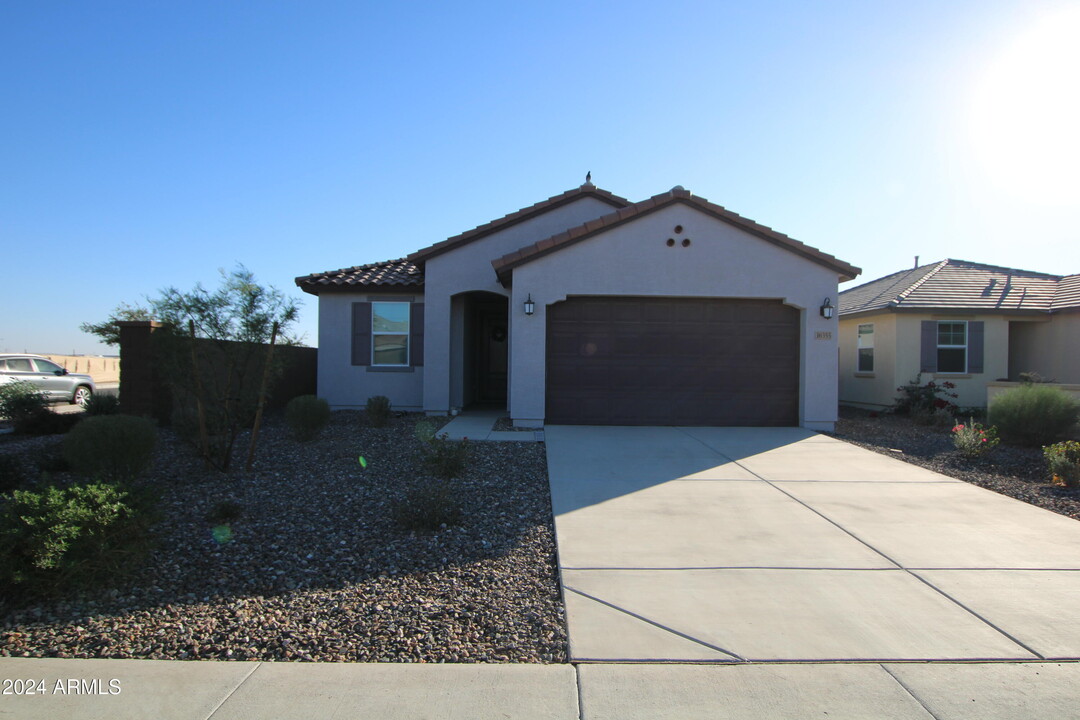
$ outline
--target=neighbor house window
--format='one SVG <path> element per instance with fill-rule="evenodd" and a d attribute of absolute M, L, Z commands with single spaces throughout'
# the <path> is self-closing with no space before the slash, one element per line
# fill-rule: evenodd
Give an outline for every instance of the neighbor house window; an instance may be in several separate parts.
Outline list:
<path fill-rule="evenodd" d="M 966 322 L 937 322 L 937 372 L 948 373 L 966 373 L 968 369 L 968 335 Z"/>
<path fill-rule="evenodd" d="M 372 336 L 372 365 L 405 366 L 409 365 L 410 306 L 409 302 L 373 302 L 371 306 Z"/>
<path fill-rule="evenodd" d="M 874 371 L 874 324 L 860 324 L 858 327 L 858 339 L 857 350 L 858 354 L 857 363 L 857 371 L 869 373 Z"/>

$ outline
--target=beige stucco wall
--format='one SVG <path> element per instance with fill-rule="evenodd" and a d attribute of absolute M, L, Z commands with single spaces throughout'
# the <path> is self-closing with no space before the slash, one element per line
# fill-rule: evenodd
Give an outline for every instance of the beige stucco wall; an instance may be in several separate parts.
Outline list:
<path fill-rule="evenodd" d="M 371 295 L 364 293 L 336 293 L 324 292 L 319 297 L 318 395 L 326 400 L 335 409 L 363 408 L 369 396 L 386 395 L 395 410 L 420 410 L 422 406 L 422 394 L 424 366 L 391 371 L 379 371 L 366 366 L 352 366 L 352 304 L 356 302 L 382 300 L 422 301 L 422 296 L 417 294 Z"/>
<path fill-rule="evenodd" d="M 444 414 L 462 403 L 462 336 L 464 304 L 453 297 L 471 291 L 485 291 L 505 296 L 510 292 L 499 283 L 491 261 L 533 243 L 615 211 L 615 207 L 591 197 L 583 197 L 573 202 L 474 241 L 461 247 L 430 259 L 425 265 L 425 370 L 423 394 L 423 409 L 432 414 Z M 518 314 L 524 316 L 519 305 L 510 309 L 510 337 L 514 334 L 515 321 Z M 510 374 L 514 372 L 513 349 L 511 345 Z"/>
<path fill-rule="evenodd" d="M 839 322 L 839 400 L 842 404 L 873 408 L 884 408 L 892 405 L 896 394 L 896 315 L 889 313 L 883 313 L 859 318 L 842 317 Z M 858 373 L 857 368 L 857 329 L 860 324 L 874 324 L 874 371 L 870 373 Z"/>
<path fill-rule="evenodd" d="M 510 351 L 515 365 L 510 386 L 510 415 L 521 424 L 543 419 L 545 410 L 546 315 L 548 306 L 574 295 L 614 296 L 777 298 L 801 311 L 800 424 L 813 429 L 832 430 L 837 413 L 837 320 L 824 320 L 817 311 L 826 298 L 837 299 L 837 273 L 685 205 L 675 204 L 514 269 L 511 315 Z M 676 225 L 683 225 L 682 237 L 691 238 L 690 247 L 666 247 Z M 521 308 L 529 293 L 537 305 L 534 316 L 525 316 Z"/>
<path fill-rule="evenodd" d="M 91 376 L 96 385 L 119 383 L 120 367 L 120 359 L 116 357 L 99 357 L 72 355 L 42 355 L 45 357 L 63 367 L 72 373 L 87 374 Z"/>
<path fill-rule="evenodd" d="M 1037 372 L 1046 379 L 1051 379 L 1061 383 L 1080 383 L 1080 310 L 1052 314 L 1043 322 L 1012 322 L 1013 335 L 1010 347 L 1010 379 L 1018 381 L 1021 372 Z"/>
<path fill-rule="evenodd" d="M 941 321 L 982 321 L 984 325 L 984 372 L 975 374 L 929 373 L 921 375 L 920 382 L 953 382 L 958 397 L 950 400 L 962 407 L 984 407 L 986 403 L 986 382 L 1008 377 L 1009 367 L 1009 319 L 1000 316 L 972 314 L 919 313 L 877 313 L 877 314 L 843 318 L 840 322 L 840 403 L 868 407 L 891 407 L 894 403 L 898 387 L 916 379 L 919 375 L 921 356 L 921 323 L 926 320 Z M 875 372 L 869 375 L 856 373 L 856 334 L 858 324 L 875 323 Z"/>

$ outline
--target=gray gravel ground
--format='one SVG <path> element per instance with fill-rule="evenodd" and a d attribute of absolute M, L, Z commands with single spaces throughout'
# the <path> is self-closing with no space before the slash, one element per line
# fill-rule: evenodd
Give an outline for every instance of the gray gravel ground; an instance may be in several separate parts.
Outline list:
<path fill-rule="evenodd" d="M 999 445 L 984 456 L 974 459 L 966 459 L 953 448 L 951 429 L 916 425 L 907 417 L 886 413 L 874 414 L 844 407 L 834 433 L 835 437 L 855 444 L 997 492 L 1072 518 L 1080 520 L 1080 493 L 1052 484 L 1047 472 L 1041 449 Z"/>
<path fill-rule="evenodd" d="M 367 428 L 362 413 L 337 412 L 318 440 L 296 444 L 279 420 L 263 427 L 255 470 L 226 475 L 205 471 L 188 447 L 164 430 L 151 477 L 164 488 L 164 520 L 156 527 L 157 545 L 142 571 L 120 587 L 97 596 L 0 610 L 0 655 L 42 657 L 433 662 L 566 662 L 565 615 L 558 588 L 550 501 L 543 445 L 530 443 L 475 443 L 466 477 L 453 481 L 464 510 L 460 524 L 432 533 L 412 533 L 392 521 L 392 506 L 408 484 L 423 476 L 413 429 L 419 416 L 396 417 L 387 428 Z M 217 502 L 239 502 L 244 516 L 231 524 L 232 541 L 217 542 L 205 517 Z M 8 438 L 0 439 L 0 452 L 36 451 L 60 438 Z M 357 460 L 362 454 L 369 464 L 364 470 Z"/>

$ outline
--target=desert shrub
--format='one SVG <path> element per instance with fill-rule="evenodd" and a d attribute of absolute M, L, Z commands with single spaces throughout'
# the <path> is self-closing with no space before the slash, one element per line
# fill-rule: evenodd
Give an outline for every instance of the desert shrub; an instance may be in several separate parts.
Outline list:
<path fill-rule="evenodd" d="M 417 422 L 415 429 L 415 436 L 423 443 L 430 443 L 435 437 L 438 427 L 438 423 L 434 420 L 430 418 L 423 418 Z"/>
<path fill-rule="evenodd" d="M 451 483 L 445 480 L 428 479 L 416 482 L 406 489 L 401 497 L 394 500 L 391 506 L 394 520 L 403 527 L 410 530 L 434 530 L 457 523 L 461 515 L 461 505 Z"/>
<path fill-rule="evenodd" d="M 436 477 L 448 480 L 459 477 L 464 473 L 468 462 L 470 451 L 469 441 L 465 439 L 460 441 L 449 440 L 445 434 L 441 434 L 425 444 L 423 460 L 426 468 Z"/>
<path fill-rule="evenodd" d="M 206 515 L 206 520 L 210 523 L 216 525 L 230 523 L 240 518 L 243 513 L 242 507 L 238 502 L 231 500 L 224 500 L 216 503 Z"/>
<path fill-rule="evenodd" d="M 447 479 L 459 477 L 464 473 L 470 454 L 470 446 L 467 438 L 461 441 L 450 440 L 446 433 L 437 434 L 438 424 L 431 419 L 422 419 L 416 424 L 415 435 L 421 443 L 422 462 L 429 472 L 440 478 Z"/>
<path fill-rule="evenodd" d="M 326 424 L 330 416 L 330 409 L 326 400 L 312 395 L 304 395 L 293 398 L 286 406 L 285 411 L 286 420 L 298 440 L 307 441 L 314 439 Z"/>
<path fill-rule="evenodd" d="M 157 432 L 153 422 L 145 418 L 123 415 L 112 415 L 88 418 L 77 426 L 63 441 L 63 454 L 76 472 L 99 480 L 116 481 L 132 480 L 147 468 L 151 462 L 157 437 Z"/>
<path fill-rule="evenodd" d="M 390 418 L 391 410 L 391 404 L 389 398 L 382 396 L 373 396 L 368 398 L 366 405 L 366 412 L 369 423 L 373 427 L 382 427 L 386 425 Z"/>
<path fill-rule="evenodd" d="M 20 487 L 24 479 L 23 465 L 18 456 L 10 454 L 2 454 L 0 457 L 0 493 L 8 493 Z"/>
<path fill-rule="evenodd" d="M 992 426 L 988 428 L 970 418 L 967 424 L 957 424 L 952 430 L 952 435 L 954 446 L 965 457 L 973 458 L 988 452 L 998 445 L 999 441 L 996 428 Z"/>
<path fill-rule="evenodd" d="M 111 483 L 65 487 L 47 487 L 39 491 L 15 490 L 0 507 L 0 588 L 11 594 L 41 594 L 104 583 L 114 573 L 126 568 L 145 548 L 151 513 L 126 491 Z"/>
<path fill-rule="evenodd" d="M 48 398 L 31 383 L 21 381 L 0 385 L 0 419 L 10 420 L 18 433 L 26 432 L 27 424 L 42 415 L 50 413 Z"/>
<path fill-rule="evenodd" d="M 956 385 L 948 381 L 939 384 L 933 381 L 921 384 L 921 372 L 915 379 L 897 388 L 898 395 L 894 404 L 894 412 L 898 414 L 906 414 L 917 415 L 921 413 L 932 416 L 937 410 L 944 410 L 952 414 L 957 406 L 951 401 L 958 397 L 957 393 L 952 392 Z"/>
<path fill-rule="evenodd" d="M 1080 442 L 1074 441 L 1064 441 L 1044 448 L 1044 457 L 1047 463 L 1049 471 L 1054 480 L 1062 483 L 1072 489 L 1080 489 Z"/>
<path fill-rule="evenodd" d="M 85 415 L 90 416 L 111 415 L 120 413 L 120 403 L 119 398 L 115 395 L 108 395 L 100 393 L 94 393 L 84 407 Z"/>
<path fill-rule="evenodd" d="M 1024 384 L 997 396 L 990 405 L 988 413 L 989 422 L 996 426 L 1003 440 L 1013 444 L 1035 446 L 1053 443 L 1070 431 L 1080 417 L 1080 403 L 1059 388 L 1037 384 Z"/>

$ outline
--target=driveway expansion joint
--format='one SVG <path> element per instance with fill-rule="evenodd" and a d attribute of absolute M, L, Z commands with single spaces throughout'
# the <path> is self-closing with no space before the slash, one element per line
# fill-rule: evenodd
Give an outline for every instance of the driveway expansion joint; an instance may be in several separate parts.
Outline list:
<path fill-rule="evenodd" d="M 932 711 L 924 701 L 920 698 L 916 692 L 901 680 L 883 663 L 878 666 L 886 673 L 916 702 L 935 720 L 942 720 L 942 718 Z"/>
<path fill-rule="evenodd" d="M 252 676 L 262 665 L 263 661 L 258 661 L 251 669 L 221 701 L 214 707 L 206 718 L 206 720 L 211 720 L 228 701 Z"/>
<path fill-rule="evenodd" d="M 740 662 L 745 662 L 746 659 L 733 652 L 691 636 L 630 611 L 568 585 L 564 584 L 563 587 L 567 590 L 645 623 L 694 643 L 729 656 Z"/>
<path fill-rule="evenodd" d="M 967 612 L 1023 649 L 1041 660 L 1045 657 L 1014 636 L 995 624 L 949 594 L 889 556 L 831 518 L 766 478 L 747 467 L 737 460 L 732 460 L 735 464 L 779 491 L 837 528 L 896 566 L 896 568 L 905 572 Z"/>

